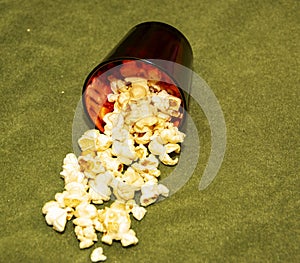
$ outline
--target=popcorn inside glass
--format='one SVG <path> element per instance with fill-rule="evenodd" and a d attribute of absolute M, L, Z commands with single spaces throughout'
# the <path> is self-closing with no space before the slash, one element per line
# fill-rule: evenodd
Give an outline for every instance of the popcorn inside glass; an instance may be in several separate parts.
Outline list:
<path fill-rule="evenodd" d="M 178 71 L 176 65 L 178 64 L 191 69 L 193 56 L 191 47 L 184 35 L 175 28 L 167 24 L 159 22 L 146 22 L 133 27 L 127 34 L 117 45 L 104 59 L 100 64 L 93 69 L 86 79 L 83 88 L 83 94 L 82 99 L 85 112 L 95 126 L 100 132 L 104 132 L 105 121 L 103 119 L 106 114 L 113 111 L 116 104 L 108 98 L 115 92 L 112 89 L 112 84 L 122 80 L 124 85 L 130 88 L 132 96 L 139 96 L 139 92 L 143 92 L 143 90 L 138 88 L 140 82 L 147 83 L 147 89 L 154 93 L 164 90 L 169 94 L 180 99 L 180 114 L 173 116 L 170 121 L 177 127 L 182 127 L 184 122 L 185 112 L 188 108 L 189 102 L 189 96 L 187 91 L 190 89 L 191 81 L 191 75 Z M 184 86 L 184 89 L 180 88 Z"/>

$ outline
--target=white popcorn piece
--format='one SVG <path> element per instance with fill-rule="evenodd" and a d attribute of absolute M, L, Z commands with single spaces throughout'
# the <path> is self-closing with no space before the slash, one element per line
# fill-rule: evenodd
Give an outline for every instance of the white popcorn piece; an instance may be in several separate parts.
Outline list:
<path fill-rule="evenodd" d="M 89 185 L 90 183 L 90 188 L 89 192 L 91 197 L 95 201 L 100 200 L 107 201 L 110 199 L 111 193 L 109 186 L 113 178 L 113 174 L 112 176 L 111 172 L 108 171 L 103 174 L 99 174 L 94 180 L 90 180 Z"/>
<path fill-rule="evenodd" d="M 137 205 L 134 205 L 131 211 L 134 218 L 140 221 L 141 220 L 143 219 L 147 211 L 144 207 L 141 207 Z"/>
<path fill-rule="evenodd" d="M 108 136 L 104 134 L 100 133 L 99 133 L 96 143 L 96 150 L 99 151 L 103 151 L 107 149 L 111 146 L 112 142 L 112 139 Z"/>
<path fill-rule="evenodd" d="M 121 242 L 122 246 L 125 247 L 132 245 L 134 245 L 138 243 L 138 238 L 137 238 L 135 233 L 134 230 L 130 229 L 130 230 L 122 235 Z"/>
<path fill-rule="evenodd" d="M 121 109 L 125 108 L 128 103 L 130 99 L 130 95 L 129 91 L 125 90 L 123 91 L 125 92 L 121 92 L 118 97 L 115 104 L 115 107 L 119 107 L 117 108 Z"/>
<path fill-rule="evenodd" d="M 105 167 L 103 165 L 100 157 L 96 155 L 97 156 L 90 155 L 92 154 L 86 154 L 88 155 L 81 156 L 78 158 L 78 162 L 80 165 L 81 169 L 86 177 L 87 178 L 94 178 L 97 174 L 106 172 L 105 171 Z"/>
<path fill-rule="evenodd" d="M 181 148 L 179 144 L 175 143 L 169 143 L 165 145 L 164 146 L 166 150 L 166 153 L 170 153 L 173 152 L 178 153 L 180 152 L 180 148 Z"/>
<path fill-rule="evenodd" d="M 126 165 L 130 165 L 131 163 L 137 159 L 137 155 L 135 151 L 134 142 L 132 139 L 129 139 L 123 142 L 115 141 L 114 141 L 112 145 L 112 154 L 115 155 L 120 162 Z"/>
<path fill-rule="evenodd" d="M 97 208 L 93 205 L 88 203 L 82 202 L 84 203 L 79 204 L 76 208 L 74 215 L 79 218 L 79 217 L 83 217 L 92 219 L 96 217 L 98 215 Z"/>
<path fill-rule="evenodd" d="M 71 182 L 66 185 L 65 186 L 66 191 L 63 192 L 63 202 L 65 205 L 66 206 L 71 207 L 75 207 L 81 203 L 82 202 L 89 202 L 90 200 L 90 198 L 87 192 L 85 191 L 89 188 L 87 187 L 89 186 L 75 182 Z"/>
<path fill-rule="evenodd" d="M 113 238 L 108 234 L 103 234 L 102 238 L 101 239 L 102 242 L 107 244 L 110 245 L 113 243 Z"/>
<path fill-rule="evenodd" d="M 84 239 L 83 229 L 84 228 L 78 225 L 76 225 L 74 229 L 74 231 L 78 239 L 81 241 Z"/>
<path fill-rule="evenodd" d="M 132 164 L 131 167 L 142 176 L 148 178 L 147 181 L 149 178 L 149 176 L 159 177 L 160 175 L 160 171 L 158 168 L 159 162 L 157 158 L 152 154 L 151 153 L 148 157 L 140 160 L 139 161 Z"/>
<path fill-rule="evenodd" d="M 97 155 L 100 159 L 102 164 L 106 170 L 111 171 L 122 171 L 123 169 L 123 165 L 117 158 L 112 155 L 112 153 L 111 149 L 109 149 L 102 152 L 97 152 Z"/>
<path fill-rule="evenodd" d="M 46 213 L 45 219 L 48 225 L 52 225 L 54 230 L 58 231 L 59 232 L 63 232 L 65 228 L 67 221 L 67 213 L 65 209 L 53 206 L 49 208 L 47 214 Z"/>
<path fill-rule="evenodd" d="M 118 200 L 126 201 L 134 198 L 135 191 L 139 189 L 139 188 L 133 185 L 128 184 L 125 182 L 120 178 L 114 178 L 110 185 L 113 189 L 113 193 L 117 199 Z"/>
<path fill-rule="evenodd" d="M 120 141 L 121 142 L 122 142 L 130 138 L 130 135 L 128 129 L 125 129 L 127 128 L 117 126 L 112 129 L 112 134 L 111 136 L 113 141 L 116 140 Z"/>
<path fill-rule="evenodd" d="M 153 95 L 151 98 L 152 102 L 157 109 L 162 112 L 167 112 L 167 111 L 169 107 L 169 99 L 168 99 L 170 95 L 164 90 L 163 90 L 158 93 Z"/>
<path fill-rule="evenodd" d="M 76 225 L 74 229 L 75 235 L 76 233 L 77 238 L 79 241 L 83 241 L 90 240 L 94 242 L 98 241 L 98 239 L 97 235 L 93 226 L 90 226 L 84 227 Z"/>
<path fill-rule="evenodd" d="M 52 200 L 47 202 L 46 202 L 43 207 L 42 209 L 42 213 L 45 214 L 49 213 L 48 212 L 51 207 L 57 207 L 57 208 L 61 207 L 59 203 L 59 202 Z"/>
<path fill-rule="evenodd" d="M 140 188 L 144 183 L 143 177 L 131 167 L 128 167 L 126 171 L 121 176 L 121 178 L 123 182 L 136 188 L 136 189 L 140 189 Z"/>
<path fill-rule="evenodd" d="M 178 159 L 177 157 L 173 159 L 166 153 L 164 155 L 160 155 L 159 158 L 163 164 L 172 166 L 178 163 Z"/>
<path fill-rule="evenodd" d="M 112 142 L 111 138 L 107 136 L 104 134 L 100 134 L 99 130 L 93 129 L 85 132 L 82 137 L 78 140 L 78 143 L 82 151 L 96 151 L 100 150 L 101 151 L 106 149 L 109 148 Z"/>
<path fill-rule="evenodd" d="M 140 129 L 143 129 L 145 126 L 148 127 L 155 125 L 158 121 L 158 118 L 155 116 L 149 116 L 145 117 L 137 121 L 136 120 L 135 127 L 136 127 Z"/>
<path fill-rule="evenodd" d="M 109 112 L 111 113 L 107 113 L 103 118 L 104 123 L 105 122 L 104 130 L 104 134 L 108 136 L 110 136 L 112 135 L 112 131 L 114 127 L 123 127 L 124 123 L 124 118 L 122 114 L 123 113 L 115 112 Z"/>
<path fill-rule="evenodd" d="M 60 174 L 64 178 L 65 182 L 65 184 L 72 182 L 86 183 L 84 182 L 86 181 L 84 175 L 80 170 L 80 167 L 78 163 L 77 157 L 74 155 L 76 154 L 68 153 L 64 159 L 63 170 Z"/>
<path fill-rule="evenodd" d="M 174 111 L 178 112 L 180 110 L 181 104 L 181 99 L 171 95 L 169 95 L 169 106 L 168 110 L 170 111 Z"/>
<path fill-rule="evenodd" d="M 61 193 L 56 193 L 54 199 L 55 197 L 56 202 L 60 205 L 58 206 L 63 208 L 67 206 L 66 205 L 64 201 L 64 199 L 67 194 L 67 192 L 65 191 Z"/>
<path fill-rule="evenodd" d="M 97 191 L 96 192 L 92 186 L 91 188 L 90 186 L 89 191 L 88 193 L 92 203 L 97 204 L 103 204 L 103 200 L 104 202 L 103 198 L 103 195 L 99 194 Z M 105 199 L 107 199 L 107 197 L 104 198 Z"/>
<path fill-rule="evenodd" d="M 147 173 L 141 173 L 141 175 L 143 178 L 144 182 L 150 182 L 148 181 L 155 183 L 159 182 L 158 181 L 158 178 L 157 178 L 159 175 L 156 177 L 155 175 L 151 175 Z M 157 170 L 160 175 L 160 172 L 157 168 Z"/>
<path fill-rule="evenodd" d="M 141 190 L 142 194 L 140 198 L 140 202 L 142 206 L 147 206 L 155 202 L 158 198 L 161 193 L 164 197 L 168 196 L 169 191 L 164 185 L 155 183 L 148 181 L 150 182 L 146 182 L 141 188 Z"/>
<path fill-rule="evenodd" d="M 93 240 L 94 241 L 98 241 L 97 234 L 96 234 L 94 226 L 86 226 L 88 227 L 84 227 L 83 230 L 83 236 L 87 239 Z"/>
<path fill-rule="evenodd" d="M 82 249 L 88 248 L 94 245 L 94 241 L 90 239 L 84 239 L 80 242 L 79 246 L 81 250 Z"/>
<path fill-rule="evenodd" d="M 97 219 L 99 218 L 93 220 L 93 225 L 95 229 L 96 230 L 100 232 L 104 232 L 104 227 L 102 223 Z"/>
<path fill-rule="evenodd" d="M 82 202 L 89 202 L 90 200 L 90 198 L 88 194 L 87 193 L 83 194 L 80 194 L 74 193 L 72 194 L 66 194 L 64 197 L 64 201 L 65 205 L 69 207 L 73 207 L 73 208 L 77 206 Z"/>
<path fill-rule="evenodd" d="M 85 217 L 78 217 L 74 219 L 73 218 L 73 223 L 78 226 L 82 227 L 86 227 L 94 225 L 93 224 L 93 223 L 92 219 Z"/>
<path fill-rule="evenodd" d="M 164 144 L 171 143 L 173 144 L 178 143 L 182 143 L 184 140 L 185 135 L 184 133 L 179 131 L 177 127 L 170 124 L 169 124 L 167 128 L 161 131 L 160 131 L 159 135 L 161 139 Z"/>
<path fill-rule="evenodd" d="M 137 205 L 135 200 L 133 199 L 126 201 L 125 206 L 125 210 L 129 213 L 131 213 L 133 208 L 133 207 Z"/>
<path fill-rule="evenodd" d="M 118 98 L 118 94 L 111 94 L 113 93 L 107 95 L 107 100 L 110 102 L 115 102 Z"/>
<path fill-rule="evenodd" d="M 90 256 L 90 258 L 92 262 L 97 262 L 104 261 L 108 258 L 103 254 L 103 250 L 102 247 L 99 247 L 95 248 L 92 252 Z"/>
<path fill-rule="evenodd" d="M 125 80 L 125 82 L 133 84 L 138 84 L 142 86 L 146 89 L 148 89 L 148 80 L 144 78 L 140 77 L 127 77 L 123 80 Z"/>
<path fill-rule="evenodd" d="M 65 185 L 65 187 L 66 191 L 70 194 L 78 194 L 82 195 L 86 194 L 87 185 L 81 183 L 75 182 L 71 182 Z"/>
<path fill-rule="evenodd" d="M 162 156 L 166 154 L 166 150 L 164 146 L 159 139 L 161 139 L 157 136 L 153 136 L 151 139 L 151 140 L 148 146 L 149 151 L 154 155 Z"/>
<path fill-rule="evenodd" d="M 150 98 L 146 97 L 143 99 L 142 99 L 130 104 L 130 110 L 131 111 L 127 112 L 126 111 L 125 124 L 129 125 L 129 126 L 133 124 L 137 121 L 143 118 L 150 116 L 156 116 L 157 110 L 157 108 L 153 107 L 155 106 L 150 104 L 151 100 Z"/>
<path fill-rule="evenodd" d="M 64 159 L 63 162 L 63 168 L 67 168 L 67 171 L 70 167 L 71 170 L 76 169 L 74 170 L 79 170 L 79 167 L 76 155 L 73 153 L 68 153 Z"/>
<path fill-rule="evenodd" d="M 173 159 L 167 154 L 170 153 L 174 151 L 178 154 L 180 150 L 180 146 L 177 144 L 171 143 L 164 145 L 160 136 L 154 135 L 156 136 L 152 136 L 152 139 L 148 146 L 150 152 L 155 155 L 158 155 L 161 162 L 167 165 L 174 165 L 178 163 L 178 159 L 177 157 Z"/>

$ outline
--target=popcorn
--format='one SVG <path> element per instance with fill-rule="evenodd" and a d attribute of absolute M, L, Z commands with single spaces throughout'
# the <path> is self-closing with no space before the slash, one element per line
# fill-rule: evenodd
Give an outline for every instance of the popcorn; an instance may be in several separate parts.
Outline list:
<path fill-rule="evenodd" d="M 147 206 L 155 202 L 158 198 L 160 194 L 166 197 L 168 196 L 169 192 L 169 191 L 165 186 L 161 184 L 159 185 L 150 181 L 146 183 L 141 187 L 142 196 L 140 198 L 140 202 L 142 206 Z"/>
<path fill-rule="evenodd" d="M 72 182 L 67 184 L 66 183 L 65 188 L 67 190 L 62 193 L 55 196 L 58 201 L 65 206 L 70 207 L 75 207 L 78 205 L 82 202 L 88 202 L 90 198 L 89 197 L 86 191 L 88 189 L 87 185 L 75 182 Z"/>
<path fill-rule="evenodd" d="M 117 159 L 122 163 L 126 165 L 130 165 L 132 162 L 133 161 L 137 159 L 137 156 L 135 150 L 134 143 L 135 142 L 131 139 L 128 140 L 124 142 L 116 141 L 113 142 L 112 147 L 112 151 L 113 155 L 117 156 Z"/>
<path fill-rule="evenodd" d="M 138 243 L 138 240 L 134 231 L 135 230 L 130 229 L 127 233 L 124 233 L 121 239 L 121 243 L 123 247 L 128 247 L 126 246 L 134 245 Z"/>
<path fill-rule="evenodd" d="M 122 181 L 127 184 L 131 185 L 137 188 L 137 189 L 141 189 L 140 188 L 144 183 L 143 177 L 131 167 L 128 167 L 126 171 L 121 176 Z"/>
<path fill-rule="evenodd" d="M 78 159 L 78 163 L 80 164 L 81 169 L 84 173 L 84 175 L 88 178 L 94 178 L 97 174 L 106 172 L 105 171 L 105 167 L 102 164 L 101 160 L 99 156 L 93 156 L 90 154 L 88 154 L 84 156 L 80 156 Z"/>
<path fill-rule="evenodd" d="M 80 243 L 79 245 L 80 249 L 83 249 L 91 247 L 94 243 L 93 240 L 89 239 L 83 239 Z"/>
<path fill-rule="evenodd" d="M 103 113 L 104 129 L 104 134 L 95 129 L 87 130 L 78 141 L 82 153 L 78 158 L 72 153 L 66 155 L 64 159 L 61 174 L 65 182 L 64 191 L 55 194 L 54 200 L 47 202 L 42 209 L 46 222 L 59 232 L 64 232 L 67 221 L 72 219 L 75 234 L 79 242 L 80 249 L 90 248 L 98 240 L 97 231 L 102 233 L 101 242 L 111 245 L 114 240 L 119 241 L 123 247 L 138 244 L 138 239 L 135 232 L 131 227 L 131 216 L 138 221 L 142 220 L 147 212 L 146 207 L 157 201 L 160 196 L 168 197 L 169 189 L 158 182 L 161 173 L 158 166 L 160 162 L 166 165 L 174 165 L 179 161 L 177 156 L 173 160 L 169 154 L 174 153 L 180 153 L 180 145 L 183 141 L 185 136 L 171 121 L 172 117 L 180 117 L 182 113 L 180 112 L 181 100 L 169 94 L 160 87 L 161 71 L 155 70 L 146 72 L 145 69 L 136 67 L 129 69 L 123 66 L 119 73 L 126 78 L 121 80 L 112 75 L 108 77 L 112 93 L 107 96 L 108 101 L 114 103 L 113 112 Z M 102 248 L 97 247 L 91 254 L 91 261 L 95 262 L 107 260 Z M 106 206 L 102 209 L 97 209 L 97 205 L 109 201 L 113 196 L 117 199 L 110 206 Z M 147 76 L 148 79 L 140 77 L 129 77 L 131 71 L 137 69 L 143 72 L 141 76 Z M 134 200 L 136 192 L 140 192 L 139 204 Z M 94 80 L 90 85 L 103 85 Z"/>
<path fill-rule="evenodd" d="M 133 206 L 133 207 L 131 211 L 133 215 L 134 218 L 140 221 L 145 215 L 147 211 L 144 207 L 141 207 L 137 205 Z"/>
<path fill-rule="evenodd" d="M 97 155 L 100 159 L 102 164 L 106 170 L 111 171 L 122 171 L 123 169 L 123 163 L 120 162 L 117 158 L 118 157 L 114 157 L 112 154 L 111 148 L 107 150 L 102 152 L 97 152 Z"/>
<path fill-rule="evenodd" d="M 143 144 L 143 143 L 135 147 L 135 151 L 138 158 L 139 159 L 144 159 L 146 158 L 148 154 L 148 150 L 147 149 Z"/>
<path fill-rule="evenodd" d="M 93 225 L 93 221 L 89 218 L 85 217 L 79 217 L 75 219 L 74 218 L 73 223 L 76 225 L 82 227 L 92 226 Z"/>
<path fill-rule="evenodd" d="M 149 155 L 149 156 L 143 159 L 139 160 L 139 162 L 137 162 L 131 165 L 132 168 L 142 176 L 145 178 L 149 178 L 149 176 L 155 177 L 159 177 L 160 174 L 160 170 L 158 170 L 158 166 L 159 162 L 156 157 L 152 154 Z"/>
<path fill-rule="evenodd" d="M 90 194 L 92 194 L 95 199 L 98 200 L 103 199 L 101 200 L 107 201 L 110 199 L 111 191 L 109 187 L 110 184 L 113 178 L 112 173 L 108 171 L 103 174 L 99 174 L 95 179 L 96 180 L 91 180 L 89 184 L 90 184 L 90 191 L 89 189 Z"/>
<path fill-rule="evenodd" d="M 94 205 L 87 203 L 80 203 L 76 208 L 74 215 L 79 218 L 79 217 L 88 218 L 95 218 L 97 215 L 97 209 Z"/>
<path fill-rule="evenodd" d="M 107 195 L 103 195 L 96 191 L 95 191 L 93 187 L 91 187 L 90 189 L 89 187 L 89 192 L 88 192 L 91 202 L 95 204 L 103 204 L 103 201 L 108 199 Z"/>
<path fill-rule="evenodd" d="M 115 201 L 109 208 L 107 207 L 99 212 L 99 221 L 103 224 L 104 228 L 104 233 L 102 237 L 101 241 L 110 245 L 112 244 L 113 240 L 120 240 L 123 246 L 127 246 L 138 243 L 134 230 L 130 229 L 131 221 L 128 213 L 126 210 L 125 203 L 122 203 Z"/>
<path fill-rule="evenodd" d="M 115 178 L 110 185 L 113 189 L 113 193 L 116 197 L 119 200 L 126 201 L 134 198 L 135 192 L 137 189 L 138 191 L 138 187 L 128 184 L 125 182 L 120 178 Z"/>
<path fill-rule="evenodd" d="M 50 201 L 44 204 L 43 209 L 42 207 L 42 212 L 43 214 L 47 214 L 49 210 L 51 207 L 55 207 L 59 208 L 60 206 L 60 205 L 57 201 L 51 200 L 53 201 Z"/>
<path fill-rule="evenodd" d="M 159 135 L 161 139 L 164 144 L 171 143 L 175 144 L 176 143 L 180 143 L 184 141 L 185 134 L 179 131 L 177 127 L 174 126 L 169 124 L 167 128 L 160 131 Z"/>
<path fill-rule="evenodd" d="M 97 247 L 99 248 L 94 249 L 91 254 L 90 257 L 91 261 L 94 262 L 104 261 L 108 258 L 103 254 L 103 250 L 102 247 Z"/>
<path fill-rule="evenodd" d="M 166 150 L 162 143 L 161 142 L 160 140 L 159 142 L 159 137 L 155 136 L 154 138 L 153 136 L 148 146 L 149 151 L 154 155 L 162 156 L 166 154 Z"/>
<path fill-rule="evenodd" d="M 100 134 L 99 130 L 93 129 L 85 132 L 82 137 L 78 140 L 78 143 L 82 151 L 86 151 L 91 150 L 89 151 L 105 150 L 110 147 L 112 141 L 110 137 L 109 137 L 104 134 Z"/>
<path fill-rule="evenodd" d="M 65 209 L 58 207 L 54 206 L 50 206 L 52 207 L 49 207 L 45 217 L 45 219 L 48 225 L 52 225 L 54 230 L 58 231 L 59 232 L 63 232 L 65 228 L 67 220 L 67 213 Z"/>
<path fill-rule="evenodd" d="M 138 100 L 144 98 L 146 96 L 147 96 L 148 91 L 147 89 L 147 85 L 143 85 L 136 83 L 138 84 L 133 84 L 130 90 L 129 89 L 130 99 Z"/>
<path fill-rule="evenodd" d="M 85 183 L 86 181 L 84 174 L 80 171 L 80 167 L 78 163 L 77 158 L 74 153 L 69 153 L 71 154 L 67 154 L 65 158 L 64 157 L 63 171 L 60 173 L 64 179 L 65 183 L 66 184 L 72 182 Z"/>
<path fill-rule="evenodd" d="M 144 133 L 140 133 L 135 131 L 134 135 L 134 139 L 137 144 L 144 145 L 149 143 L 152 135 L 153 135 L 153 132 L 150 130 Z"/>

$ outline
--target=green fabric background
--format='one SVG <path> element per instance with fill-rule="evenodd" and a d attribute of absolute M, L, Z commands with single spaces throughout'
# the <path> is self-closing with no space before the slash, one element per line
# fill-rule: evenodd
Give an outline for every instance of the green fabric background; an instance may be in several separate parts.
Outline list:
<path fill-rule="evenodd" d="M 197 124 L 201 145 L 200 157 L 196 171 L 186 185 L 182 189 L 165 201 L 149 207 L 147 215 L 141 222 L 133 221 L 133 227 L 140 241 L 138 245 L 130 248 L 122 248 L 119 241 L 110 246 L 98 242 L 96 246 L 102 245 L 109 262 L 300 262 L 299 191 L 299 134 L 300 128 L 299 50 L 300 2 L 291 0 L 281 1 L 263 0 L 179 1 L 163 0 L 141 1 L 74 1 L 0 0 L 1 23 L 1 76 L 0 153 L 1 185 L 0 222 L 0 262 L 87 262 L 92 249 L 80 250 L 70 222 L 64 234 L 55 233 L 45 222 L 41 209 L 44 203 L 53 198 L 54 194 L 62 190 L 63 184 L 59 174 L 64 156 L 72 150 L 72 125 L 75 109 L 80 98 L 82 85 L 87 75 L 131 27 L 141 22 L 154 20 L 168 23 L 176 27 L 186 35 L 192 45 L 194 53 L 194 70 L 209 84 L 219 101 L 225 116 L 227 131 L 227 149 L 223 164 L 214 182 L 203 192 L 198 191 L 198 185 L 210 153 L 210 128 L 200 108 L 192 101 L 191 114 Z"/>

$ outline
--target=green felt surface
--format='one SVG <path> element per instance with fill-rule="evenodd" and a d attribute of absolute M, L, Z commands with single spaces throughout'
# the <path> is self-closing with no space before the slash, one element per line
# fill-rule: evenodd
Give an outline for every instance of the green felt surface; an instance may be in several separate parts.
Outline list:
<path fill-rule="evenodd" d="M 56 192 L 62 191 L 63 183 L 59 175 L 64 156 L 72 150 L 72 125 L 75 109 L 80 98 L 82 85 L 87 75 L 131 27 L 141 22 L 152 20 L 166 22 L 176 27 L 186 35 L 192 45 L 194 53 L 194 71 L 206 80 L 218 99 L 225 116 L 227 131 L 227 148 L 223 164 L 214 182 L 205 191 L 199 192 L 198 185 L 210 153 L 210 128 L 201 109 L 192 100 L 191 115 L 197 124 L 201 146 L 200 158 L 194 174 L 185 186 L 167 200 L 149 207 L 147 215 L 141 222 L 133 221 L 133 227 L 139 239 L 139 245 L 125 249 L 116 241 L 112 246 L 102 245 L 108 258 L 107 262 L 300 262 L 299 187 L 299 114 L 300 81 L 299 74 L 299 51 L 300 1 L 240 1 L 236 0 L 206 1 L 171 1 L 167 0 L 137 1 L 28 1 L 0 0 L 1 62 L 0 166 L 1 172 L 0 231 L 0 262 L 89 262 L 90 249 L 80 251 L 70 222 L 64 234 L 59 234 L 46 225 L 41 209 L 44 203 L 52 198 Z"/>

